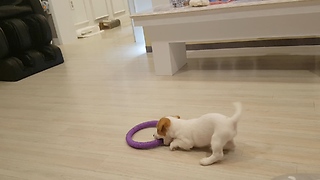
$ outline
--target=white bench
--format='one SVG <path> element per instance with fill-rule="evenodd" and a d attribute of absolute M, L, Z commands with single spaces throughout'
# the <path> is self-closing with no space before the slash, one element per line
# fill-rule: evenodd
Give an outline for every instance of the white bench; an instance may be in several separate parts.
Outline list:
<path fill-rule="evenodd" d="M 143 26 L 146 35 L 152 44 L 153 58 L 157 75 L 172 75 L 186 64 L 186 47 L 185 42 L 193 42 L 214 41 L 218 42 L 227 41 L 248 40 L 266 38 L 275 38 L 316 37 L 320 37 L 320 0 L 264 0 L 266 1 L 240 2 L 234 2 L 221 5 L 215 5 L 204 7 L 165 8 L 161 7 L 156 8 L 151 11 L 137 14 L 131 16 L 136 26 Z"/>

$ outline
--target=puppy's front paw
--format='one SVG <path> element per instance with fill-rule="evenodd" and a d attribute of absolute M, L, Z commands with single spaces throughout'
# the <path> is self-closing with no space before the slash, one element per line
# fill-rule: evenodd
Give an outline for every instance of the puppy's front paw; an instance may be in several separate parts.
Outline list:
<path fill-rule="evenodd" d="M 203 166 L 207 166 L 212 164 L 212 161 L 208 158 L 203 158 L 200 160 L 200 164 Z"/>
<path fill-rule="evenodd" d="M 170 146 L 170 150 L 173 151 L 177 149 L 178 147 L 173 144 L 175 143 L 171 143 Z"/>

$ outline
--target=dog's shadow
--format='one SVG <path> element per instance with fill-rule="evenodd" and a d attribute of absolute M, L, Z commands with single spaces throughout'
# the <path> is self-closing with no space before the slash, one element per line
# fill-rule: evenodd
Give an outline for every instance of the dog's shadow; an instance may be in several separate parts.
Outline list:
<path fill-rule="evenodd" d="M 235 149 L 233 150 L 223 150 L 224 156 L 222 160 L 215 163 L 216 164 L 222 164 L 227 165 L 234 164 L 243 163 L 247 161 L 251 161 L 252 159 L 256 158 L 255 155 L 250 153 L 251 152 L 245 152 L 249 150 L 252 151 L 256 151 L 257 147 L 247 143 L 238 143 Z M 197 160 L 202 158 L 211 156 L 212 152 L 211 148 L 209 146 L 207 147 L 197 148 L 195 147 L 188 151 L 181 149 L 180 148 L 174 151 L 186 152 L 182 153 L 184 157 L 187 153 L 190 158 L 190 154 L 193 160 Z"/>
<path fill-rule="evenodd" d="M 207 157 L 209 157 L 212 153 L 211 147 L 207 146 L 209 147 L 194 148 L 193 147 L 192 151 L 197 152 L 205 152 Z M 230 150 L 224 149 L 223 151 L 224 155 L 226 155 L 235 151 L 236 150 Z"/>
<path fill-rule="evenodd" d="M 238 162 L 248 161 L 254 157 L 243 157 L 243 153 L 244 149 L 243 148 L 244 144 L 239 144 L 235 149 L 231 150 L 223 150 L 224 156 L 223 160 L 217 162 L 214 164 L 225 164 L 225 165 L 229 164 L 240 163 Z M 201 148 L 193 148 L 191 151 L 195 153 L 198 159 L 199 158 L 207 157 L 211 156 L 212 152 L 211 148 L 209 147 L 203 147 Z M 205 156 L 203 156 L 203 153 L 205 153 Z"/>

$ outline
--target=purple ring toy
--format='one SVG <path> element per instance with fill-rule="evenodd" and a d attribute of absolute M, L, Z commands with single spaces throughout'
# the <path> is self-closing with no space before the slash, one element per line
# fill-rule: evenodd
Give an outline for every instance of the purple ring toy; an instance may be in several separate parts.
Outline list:
<path fill-rule="evenodd" d="M 143 123 L 137 125 L 130 130 L 126 135 L 126 140 L 128 145 L 134 148 L 139 149 L 148 149 L 155 148 L 155 147 L 163 145 L 163 140 L 161 139 L 156 139 L 151 141 L 145 142 L 138 142 L 133 140 L 132 138 L 135 133 L 143 129 L 152 127 L 156 127 L 156 126 L 158 122 L 157 120 L 154 120 L 152 121 L 143 122 Z"/>

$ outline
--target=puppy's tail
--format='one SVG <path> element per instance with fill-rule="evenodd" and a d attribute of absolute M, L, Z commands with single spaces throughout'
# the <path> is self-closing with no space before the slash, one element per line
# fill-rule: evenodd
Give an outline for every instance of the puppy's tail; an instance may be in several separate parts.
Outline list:
<path fill-rule="evenodd" d="M 231 118 L 230 116 L 230 120 L 236 124 L 239 120 L 242 112 L 242 106 L 241 102 L 234 102 L 233 104 L 235 108 L 235 113 Z"/>

